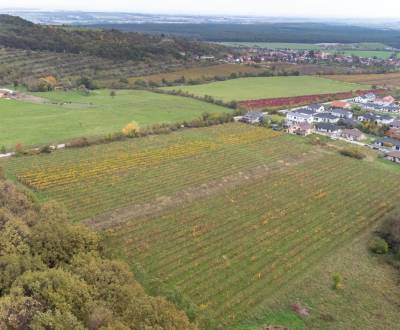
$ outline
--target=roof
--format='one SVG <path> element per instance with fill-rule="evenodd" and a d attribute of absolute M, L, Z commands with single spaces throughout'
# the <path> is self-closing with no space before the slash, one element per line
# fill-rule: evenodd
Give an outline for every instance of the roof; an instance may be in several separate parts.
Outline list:
<path fill-rule="evenodd" d="M 316 128 L 319 129 L 326 130 L 335 131 L 339 130 L 339 127 L 336 125 L 328 123 L 319 123 L 315 124 Z"/>
<path fill-rule="evenodd" d="M 332 112 L 344 114 L 348 114 L 352 112 L 351 111 L 343 109 L 344 108 L 331 108 L 330 112 L 331 111 Z"/>
<path fill-rule="evenodd" d="M 335 120 L 339 118 L 335 116 L 330 113 L 320 113 L 318 114 L 317 114 L 313 117 L 318 118 L 320 118 L 335 119 Z"/>
<path fill-rule="evenodd" d="M 308 105 L 308 108 L 314 110 L 320 109 L 321 107 L 325 107 L 325 106 L 321 104 L 315 103 L 316 104 L 312 104 Z"/>
<path fill-rule="evenodd" d="M 297 126 L 301 129 L 303 130 L 307 130 L 312 128 L 312 125 L 310 123 L 306 122 L 302 122 L 300 123 L 299 123 L 295 126 Z"/>
<path fill-rule="evenodd" d="M 395 158 L 400 158 L 400 151 L 391 151 L 387 153 L 386 156 L 392 157 Z"/>
<path fill-rule="evenodd" d="M 400 147 L 400 140 L 394 139 L 395 138 L 386 137 L 384 138 L 382 138 L 375 141 L 375 143 L 378 143 L 383 144 L 387 143 Z"/>
<path fill-rule="evenodd" d="M 362 136 L 363 134 L 359 129 L 355 128 L 351 129 L 343 129 L 343 134 L 351 136 L 358 137 L 358 138 Z"/>
<path fill-rule="evenodd" d="M 393 117 L 386 115 L 380 115 L 372 113 L 367 113 L 367 114 L 360 116 L 366 119 L 373 120 L 389 120 L 393 119 Z"/>
<path fill-rule="evenodd" d="M 261 117 L 264 117 L 264 114 L 261 112 L 249 112 L 247 113 L 242 117 L 244 117 L 253 119 L 257 119 Z"/>
<path fill-rule="evenodd" d="M 350 105 L 350 103 L 342 101 L 333 101 L 331 104 L 332 107 L 337 108 L 342 108 L 349 107 Z"/>
<path fill-rule="evenodd" d="M 389 95 L 390 96 L 383 97 L 385 98 L 381 99 L 387 102 L 394 102 L 395 100 L 395 98 L 394 97 Z"/>
<path fill-rule="evenodd" d="M 297 109 L 291 112 L 294 113 L 299 114 L 299 113 L 307 115 L 314 115 L 315 113 L 316 112 L 312 110 L 307 108 L 301 108 Z"/>

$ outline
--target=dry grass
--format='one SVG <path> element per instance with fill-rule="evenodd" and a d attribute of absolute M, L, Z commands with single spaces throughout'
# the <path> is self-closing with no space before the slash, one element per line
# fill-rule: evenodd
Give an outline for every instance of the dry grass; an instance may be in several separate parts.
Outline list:
<path fill-rule="evenodd" d="M 392 88 L 395 87 L 400 87 L 400 72 L 398 73 L 376 74 L 368 74 L 346 75 L 331 75 L 327 76 L 327 78 L 346 82 L 366 84 Z"/>

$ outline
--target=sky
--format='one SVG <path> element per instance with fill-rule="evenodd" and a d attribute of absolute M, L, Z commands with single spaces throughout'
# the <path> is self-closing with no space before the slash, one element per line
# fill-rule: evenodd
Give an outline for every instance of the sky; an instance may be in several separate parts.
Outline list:
<path fill-rule="evenodd" d="M 111 0 L 0 0 L 0 9 L 11 8 L 23 8 L 47 10 L 68 10 L 130 12 L 141 13 L 166 14 L 224 15 L 284 16 L 291 17 L 355 17 L 364 18 L 368 17 L 375 18 L 400 18 L 400 0 L 381 0 L 377 1 L 367 0 Z"/>

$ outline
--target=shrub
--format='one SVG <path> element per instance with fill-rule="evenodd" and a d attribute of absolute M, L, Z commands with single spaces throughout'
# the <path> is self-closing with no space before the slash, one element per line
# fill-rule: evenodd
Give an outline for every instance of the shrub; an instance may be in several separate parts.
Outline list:
<path fill-rule="evenodd" d="M 18 156 L 24 154 L 24 150 L 22 144 L 18 143 L 18 145 L 17 143 L 15 147 L 15 151 L 17 155 Z"/>
<path fill-rule="evenodd" d="M 365 158 L 366 157 L 365 154 L 364 154 L 358 150 L 354 149 L 341 149 L 339 152 L 341 155 L 353 158 L 358 159 L 360 160 Z"/>
<path fill-rule="evenodd" d="M 122 129 L 122 132 L 125 136 L 130 137 L 136 137 L 139 132 L 139 125 L 135 122 L 131 122 Z"/>
<path fill-rule="evenodd" d="M 5 146 L 3 144 L 0 148 L 0 154 L 5 154 L 7 151 Z"/>
<path fill-rule="evenodd" d="M 369 248 L 373 253 L 380 254 L 384 254 L 388 253 L 389 249 L 388 243 L 383 239 L 378 237 L 374 238 L 369 241 Z"/>
<path fill-rule="evenodd" d="M 333 286 L 334 290 L 337 290 L 342 288 L 342 278 L 340 274 L 338 273 L 334 273 L 332 277 L 333 281 Z"/>
<path fill-rule="evenodd" d="M 67 144 L 67 147 L 74 148 L 80 148 L 89 146 L 90 144 L 87 138 L 83 137 L 84 138 L 81 138 L 73 140 Z"/>
<path fill-rule="evenodd" d="M 45 147 L 44 145 L 41 149 L 40 147 L 40 153 L 46 153 L 48 154 L 52 152 L 52 150 L 51 146 L 47 145 Z"/>

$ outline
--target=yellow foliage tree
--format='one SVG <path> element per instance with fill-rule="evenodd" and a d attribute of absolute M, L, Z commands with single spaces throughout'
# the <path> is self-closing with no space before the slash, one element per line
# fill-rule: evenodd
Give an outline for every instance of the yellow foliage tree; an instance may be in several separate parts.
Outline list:
<path fill-rule="evenodd" d="M 139 125 L 135 122 L 131 122 L 122 129 L 122 132 L 125 136 L 132 137 L 136 136 L 140 129 Z"/>

